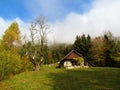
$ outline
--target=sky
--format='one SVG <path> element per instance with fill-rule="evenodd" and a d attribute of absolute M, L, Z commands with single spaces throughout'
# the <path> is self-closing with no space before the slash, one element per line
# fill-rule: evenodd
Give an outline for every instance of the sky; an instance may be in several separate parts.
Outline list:
<path fill-rule="evenodd" d="M 29 25 L 32 20 L 37 17 L 41 15 L 45 16 L 47 19 L 49 23 L 51 32 L 48 36 L 49 43 L 54 41 L 73 43 L 75 39 L 76 35 L 88 34 L 92 36 L 93 37 L 100 35 L 101 35 L 106 31 L 110 30 L 115 36 L 120 36 L 120 0 L 0 0 L 0 36 L 2 36 L 7 28 L 8 28 L 13 21 L 17 21 L 23 36 L 24 35 L 26 34 L 29 35 Z"/>

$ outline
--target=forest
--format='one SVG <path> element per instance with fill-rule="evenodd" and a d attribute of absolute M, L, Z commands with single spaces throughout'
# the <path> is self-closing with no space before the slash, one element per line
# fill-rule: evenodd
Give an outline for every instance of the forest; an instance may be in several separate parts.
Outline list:
<path fill-rule="evenodd" d="M 26 71 L 37 70 L 37 71 L 40 70 L 41 65 L 48 64 L 52 64 L 56 63 L 62 59 L 69 51 L 73 50 L 73 49 L 77 51 L 85 57 L 90 61 L 97 67 L 120 67 L 120 37 L 116 36 L 114 36 L 110 30 L 107 31 L 102 34 L 104 35 L 93 37 L 92 37 L 89 35 L 81 34 L 83 35 L 76 35 L 75 41 L 71 44 L 67 43 L 63 43 L 55 42 L 51 44 L 50 45 L 47 41 L 47 36 L 50 32 L 48 23 L 45 17 L 40 16 L 34 20 L 33 21 L 30 25 L 30 30 L 29 28 L 30 34 L 29 39 L 26 39 L 29 37 L 23 36 L 21 34 L 21 30 L 20 32 L 19 26 L 17 22 L 13 22 L 6 30 L 2 36 L 0 40 L 0 80 L 2 80 L 13 75 Z"/>

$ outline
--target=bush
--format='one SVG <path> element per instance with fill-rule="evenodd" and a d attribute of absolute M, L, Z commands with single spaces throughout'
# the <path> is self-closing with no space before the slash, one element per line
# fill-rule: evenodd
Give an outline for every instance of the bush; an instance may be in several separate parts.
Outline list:
<path fill-rule="evenodd" d="M 77 57 L 79 58 L 73 58 L 75 61 L 76 59 L 77 65 L 82 65 L 84 63 L 84 59 L 81 57 Z"/>
<path fill-rule="evenodd" d="M 22 72 L 21 71 L 21 64 L 20 57 L 17 55 L 10 53 L 12 52 L 6 51 L 4 49 L 4 51 L 0 53 L 0 80 L 2 80 L 9 76 L 10 74 L 14 74 Z"/>
<path fill-rule="evenodd" d="M 34 65 L 28 60 L 30 59 L 25 56 L 24 56 L 22 57 L 21 58 L 22 68 L 22 72 L 27 71 L 33 70 Z"/>

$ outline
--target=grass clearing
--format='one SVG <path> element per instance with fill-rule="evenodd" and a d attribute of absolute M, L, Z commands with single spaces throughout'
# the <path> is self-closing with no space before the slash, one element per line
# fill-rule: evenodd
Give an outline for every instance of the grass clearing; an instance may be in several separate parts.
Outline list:
<path fill-rule="evenodd" d="M 120 68 L 109 68 L 103 67 L 105 68 L 100 67 L 86 68 L 73 69 L 69 70 L 62 69 L 58 69 L 54 67 L 49 67 L 46 66 L 42 67 L 40 71 L 35 71 L 20 73 L 22 74 L 17 75 L 10 79 L 2 81 L 0 84 L 0 90 L 120 90 Z"/>

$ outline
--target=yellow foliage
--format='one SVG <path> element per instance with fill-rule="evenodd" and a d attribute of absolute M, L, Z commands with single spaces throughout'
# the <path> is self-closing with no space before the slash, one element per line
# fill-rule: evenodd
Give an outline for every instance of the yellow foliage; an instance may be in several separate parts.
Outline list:
<path fill-rule="evenodd" d="M 84 59 L 81 57 L 77 57 L 79 58 L 72 58 L 77 61 L 77 64 L 80 64 L 84 62 Z"/>
<path fill-rule="evenodd" d="M 20 40 L 20 32 L 17 22 L 13 22 L 10 26 L 5 32 L 2 38 L 1 43 L 3 46 L 7 46 L 11 48 L 13 46 L 19 42 Z"/>

